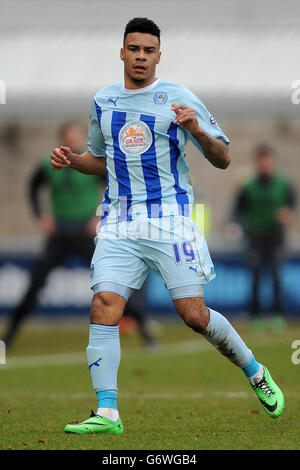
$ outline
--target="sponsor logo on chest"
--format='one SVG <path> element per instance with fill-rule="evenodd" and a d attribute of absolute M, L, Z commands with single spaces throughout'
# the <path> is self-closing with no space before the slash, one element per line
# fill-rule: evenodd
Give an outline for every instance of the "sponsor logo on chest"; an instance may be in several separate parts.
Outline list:
<path fill-rule="evenodd" d="M 140 120 L 133 120 L 128 122 L 120 129 L 119 134 L 119 144 L 120 148 L 124 154 L 131 156 L 136 156 L 146 152 L 151 147 L 153 139 L 151 130 L 148 125 L 144 122 Z"/>

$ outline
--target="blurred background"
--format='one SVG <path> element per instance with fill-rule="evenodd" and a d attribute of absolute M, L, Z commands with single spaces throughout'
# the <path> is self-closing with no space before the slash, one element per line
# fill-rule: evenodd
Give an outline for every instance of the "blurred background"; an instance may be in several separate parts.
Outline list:
<path fill-rule="evenodd" d="M 96 91 L 112 83 L 122 81 L 122 63 L 119 58 L 125 24 L 134 16 L 147 16 L 157 22 L 162 31 L 162 58 L 157 75 L 162 79 L 186 85 L 204 102 L 231 141 L 230 152 L 233 161 L 226 172 L 214 168 L 190 145 L 186 148 L 196 200 L 205 204 L 205 232 L 217 273 L 217 278 L 205 288 L 207 304 L 227 315 L 257 316 L 268 311 L 278 316 L 300 317 L 300 227 L 298 198 L 300 189 L 300 104 L 293 103 L 292 96 L 295 91 L 295 81 L 300 79 L 299 65 L 300 35 L 299 25 L 300 3 L 295 0 L 280 0 L 252 1 L 222 0 L 176 2 L 172 0 L 144 2 L 133 0 L 124 1 L 64 0 L 45 2 L 34 0 L 0 0 L 0 46 L 1 56 L 0 79 L 0 145 L 1 161 L 0 184 L 0 321 L 3 326 L 30 284 L 30 271 L 54 229 L 42 217 L 51 216 L 51 184 L 33 184 L 34 175 L 54 147 L 61 142 L 61 126 L 70 122 L 79 122 L 83 148 L 86 139 L 91 99 Z M 73 254 L 52 270 L 38 294 L 37 317 L 57 319 L 63 315 L 76 315 L 87 320 L 91 298 L 88 264 L 75 249 Z M 264 248 L 251 255 L 243 204 L 238 204 L 242 187 L 255 178 L 259 151 L 272 161 L 266 173 L 275 167 L 283 183 L 273 187 L 277 226 L 267 234 L 276 245 L 266 261 Z M 150 318 L 175 318 L 176 314 L 162 281 L 152 273 L 143 292 Z M 266 198 L 258 200 L 258 206 L 270 211 L 267 186 L 271 179 L 270 174 L 258 179 Z M 260 269 L 261 283 L 255 287 L 260 306 L 253 307 L 254 280 Z M 103 190 L 103 182 L 99 182 L 99 201 Z M 249 263 L 249 255 L 257 263 Z M 263 268 L 269 266 L 270 275 Z"/>

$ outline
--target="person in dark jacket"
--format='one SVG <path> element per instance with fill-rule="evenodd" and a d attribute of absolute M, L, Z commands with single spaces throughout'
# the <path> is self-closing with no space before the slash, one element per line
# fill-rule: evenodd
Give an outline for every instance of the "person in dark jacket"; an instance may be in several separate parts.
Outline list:
<path fill-rule="evenodd" d="M 295 193 L 293 187 L 285 176 L 277 171 L 275 151 L 268 145 L 261 145 L 255 150 L 254 158 L 256 173 L 240 190 L 235 201 L 234 217 L 241 225 L 248 243 L 248 263 L 253 273 L 253 283 L 250 312 L 254 319 L 262 317 L 263 309 L 259 296 L 259 291 L 261 276 L 266 268 L 270 272 L 273 282 L 273 300 L 270 310 L 279 319 L 284 312 L 279 268 L 281 263 L 282 251 L 284 245 L 286 228 L 292 220 L 295 206 Z"/>
<path fill-rule="evenodd" d="M 34 310 L 38 295 L 51 271 L 62 264 L 71 255 L 80 256 L 89 267 L 94 251 L 94 239 L 99 218 L 95 215 L 106 185 L 106 178 L 102 176 L 86 175 L 69 168 L 62 172 L 56 172 L 51 169 L 50 153 L 43 158 L 42 162 L 34 172 L 29 183 L 29 195 L 30 205 L 42 232 L 46 237 L 44 248 L 35 261 L 32 270 L 29 286 L 18 304 L 10 314 L 8 327 L 4 339 L 7 348 L 11 345 L 21 325 L 30 313 Z M 132 295 L 126 309 L 126 315 L 134 318 L 137 322 L 138 328 L 147 346 L 153 346 L 155 341 L 150 331 L 146 313 L 147 308 L 144 292 L 139 291 Z M 81 152 L 84 136 L 81 124 L 74 122 L 69 122 L 61 126 L 59 130 L 59 140 L 76 152 Z M 45 211 L 41 204 L 41 190 L 46 187 L 50 190 L 50 211 Z"/>

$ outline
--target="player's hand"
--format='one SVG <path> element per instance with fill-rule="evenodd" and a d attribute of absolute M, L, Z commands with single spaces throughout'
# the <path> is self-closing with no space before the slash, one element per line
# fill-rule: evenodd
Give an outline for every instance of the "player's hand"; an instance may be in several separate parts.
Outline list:
<path fill-rule="evenodd" d="M 184 105 L 180 104 L 172 103 L 172 108 L 170 109 L 176 113 L 176 118 L 173 122 L 175 123 L 173 124 L 180 124 L 186 129 L 192 133 L 190 134 L 194 134 L 199 130 L 199 126 L 196 114 L 194 110 Z"/>
<path fill-rule="evenodd" d="M 46 235 L 48 236 L 51 235 L 56 232 L 56 225 L 54 220 L 50 215 L 44 214 L 39 218 L 38 223 L 42 232 Z"/>
<path fill-rule="evenodd" d="M 50 157 L 51 163 L 51 168 L 54 170 L 59 170 L 63 168 L 65 168 L 71 165 L 71 161 L 74 154 L 73 154 L 72 150 L 68 147 L 60 146 L 59 148 L 55 148 L 52 153 Z"/>

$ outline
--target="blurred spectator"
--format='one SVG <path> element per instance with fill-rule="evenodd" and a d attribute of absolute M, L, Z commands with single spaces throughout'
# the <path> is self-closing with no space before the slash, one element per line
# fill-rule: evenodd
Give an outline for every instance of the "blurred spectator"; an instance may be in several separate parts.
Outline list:
<path fill-rule="evenodd" d="M 71 255 L 80 255 L 89 267 L 94 250 L 94 240 L 98 219 L 95 214 L 106 184 L 106 177 L 85 175 L 66 167 L 63 171 L 55 171 L 51 169 L 49 154 L 44 157 L 41 163 L 32 176 L 29 185 L 30 204 L 42 232 L 46 237 L 44 248 L 35 261 L 31 274 L 29 286 L 22 299 L 11 313 L 8 328 L 4 339 L 6 346 L 10 346 L 21 324 L 34 309 L 38 294 L 45 283 L 47 277 L 52 270 L 63 263 Z M 149 331 L 148 324 L 145 314 L 146 307 L 143 293 L 139 292 L 131 297 L 124 313 L 135 318 L 141 334 L 148 345 L 153 345 L 154 339 Z M 58 138 L 62 145 L 70 147 L 75 153 L 81 153 L 84 141 L 84 134 L 81 125 L 75 122 L 70 122 L 60 126 Z M 50 192 L 50 212 L 41 207 L 41 191 L 46 186 Z"/>
<path fill-rule="evenodd" d="M 274 150 L 269 145 L 259 145 L 254 154 L 255 176 L 241 188 L 235 202 L 234 209 L 234 218 L 240 225 L 248 243 L 248 262 L 253 274 L 253 282 L 250 312 L 254 321 L 253 326 L 260 329 L 264 326 L 263 309 L 259 300 L 259 290 L 261 276 L 266 267 L 271 274 L 273 282 L 273 301 L 270 311 L 274 313 L 271 325 L 274 329 L 284 325 L 283 315 L 283 306 L 280 274 L 279 270 L 282 257 L 286 228 L 292 220 L 295 203 L 295 193 L 290 183 L 276 168 L 276 158 Z"/>

